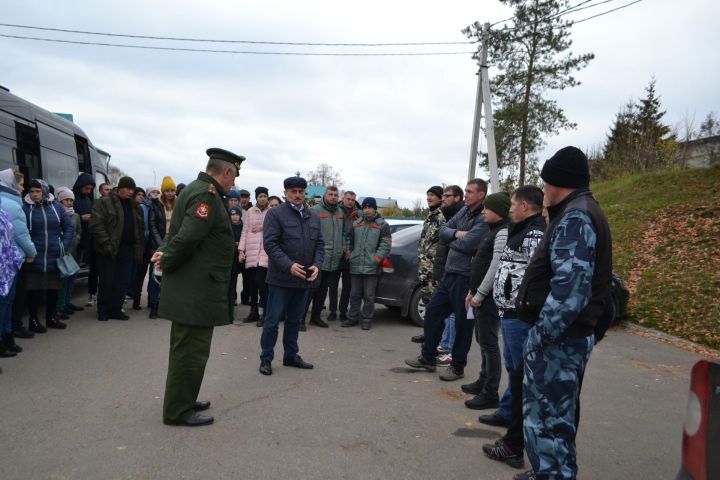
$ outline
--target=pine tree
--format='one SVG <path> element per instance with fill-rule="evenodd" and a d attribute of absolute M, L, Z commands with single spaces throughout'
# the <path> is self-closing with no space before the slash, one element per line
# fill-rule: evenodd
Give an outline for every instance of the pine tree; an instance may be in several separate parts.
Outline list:
<path fill-rule="evenodd" d="M 528 175 L 537 174 L 537 152 L 545 143 L 544 136 L 557 134 L 560 130 L 575 128 L 575 124 L 567 119 L 562 108 L 556 102 L 547 97 L 548 92 L 580 85 L 572 73 L 585 67 L 595 57 L 592 53 L 575 56 L 567 52 L 571 45 L 570 34 L 571 22 L 559 16 L 569 5 L 569 0 L 500 0 L 503 4 L 514 8 L 513 26 L 492 31 L 489 46 L 489 61 L 501 72 L 490 82 L 494 103 L 497 107 L 493 116 L 495 124 L 499 168 L 503 169 L 503 184 L 517 176 L 519 185 L 525 185 Z M 482 32 L 472 25 L 463 31 L 470 37 L 482 38 Z"/>

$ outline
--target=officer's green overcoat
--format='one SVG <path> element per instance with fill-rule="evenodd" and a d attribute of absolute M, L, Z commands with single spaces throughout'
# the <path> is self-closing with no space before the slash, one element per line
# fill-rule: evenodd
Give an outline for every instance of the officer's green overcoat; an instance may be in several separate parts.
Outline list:
<path fill-rule="evenodd" d="M 162 281 L 159 316 L 184 325 L 205 327 L 231 324 L 233 320 L 233 305 L 230 294 L 230 283 L 233 255 L 237 255 L 229 215 L 222 198 L 223 192 L 221 186 L 207 174 L 201 172 L 196 180 L 190 183 L 178 197 L 173 211 L 170 228 L 159 250 L 163 252 L 161 259 Z"/>

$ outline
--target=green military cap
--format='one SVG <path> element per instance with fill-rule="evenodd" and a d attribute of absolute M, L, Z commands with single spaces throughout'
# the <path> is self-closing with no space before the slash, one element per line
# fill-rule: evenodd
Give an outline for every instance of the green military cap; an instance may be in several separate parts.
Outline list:
<path fill-rule="evenodd" d="M 219 148 L 214 147 L 212 148 L 208 148 L 206 152 L 210 159 L 214 159 L 224 161 L 232 164 L 236 167 L 238 172 L 237 174 L 239 177 L 239 171 L 241 167 L 241 163 L 247 159 L 244 156 L 235 154 L 229 151 Z"/>

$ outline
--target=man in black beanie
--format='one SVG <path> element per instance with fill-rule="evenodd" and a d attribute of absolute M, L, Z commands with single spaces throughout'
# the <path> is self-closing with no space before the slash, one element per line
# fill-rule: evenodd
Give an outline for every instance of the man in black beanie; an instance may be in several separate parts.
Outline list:
<path fill-rule="evenodd" d="M 590 176 L 586 155 L 577 148 L 569 146 L 560 150 L 545 163 L 541 172 L 550 222 L 542 241 L 528 267 L 519 291 L 516 305 L 520 319 L 532 325 L 525 346 L 525 375 L 523 389 L 524 434 L 527 454 L 534 470 L 534 478 L 575 478 L 577 473 L 575 441 L 580 382 L 595 342 L 594 328 L 605 311 L 610 292 L 612 268 L 611 233 L 606 217 L 589 189 Z"/>
<path fill-rule="evenodd" d="M 136 186 L 133 178 L 125 176 L 120 179 L 116 190 L 95 202 L 92 208 L 92 217 L 89 224 L 92 235 L 94 248 L 98 257 L 99 285 L 97 304 L 98 320 L 105 321 L 109 319 L 128 320 L 128 316 L 122 312 L 122 304 L 128 285 L 133 264 L 142 262 L 144 250 L 144 233 L 143 216 L 139 206 L 133 199 Z"/>

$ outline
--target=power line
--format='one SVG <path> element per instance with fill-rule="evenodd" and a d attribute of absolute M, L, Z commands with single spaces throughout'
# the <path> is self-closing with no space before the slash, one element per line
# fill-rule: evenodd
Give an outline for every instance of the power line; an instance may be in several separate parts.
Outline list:
<path fill-rule="evenodd" d="M 270 45 L 315 46 L 352 47 L 375 47 L 398 46 L 416 46 L 439 45 L 470 44 L 477 43 L 472 41 L 432 42 L 412 42 L 390 43 L 330 43 L 296 42 L 263 41 L 245 40 L 211 39 L 184 37 L 168 37 L 144 35 L 110 33 L 36 26 L 0 23 L 0 27 L 7 27 L 66 33 L 113 37 L 132 38 L 136 39 L 157 40 L 215 43 L 263 44 Z"/>
<path fill-rule="evenodd" d="M 573 21 L 572 20 L 573 24 L 581 23 L 610 13 L 626 8 L 632 5 L 640 2 L 644 0 L 636 0 L 632 2 L 613 9 L 579 20 Z"/>
<path fill-rule="evenodd" d="M 406 52 L 384 53 L 352 53 L 344 52 L 340 53 L 326 52 L 294 52 L 260 51 L 224 50 L 214 49 L 203 49 L 176 47 L 165 47 L 144 45 L 122 44 L 70 40 L 46 38 L 24 36 L 5 34 L 0 34 L 0 37 L 38 41 L 70 44 L 125 48 L 129 48 L 150 50 L 177 51 L 207 53 L 237 54 L 246 55 L 273 55 L 304 56 L 354 56 L 359 57 L 382 56 L 429 56 L 452 55 L 472 55 L 476 53 L 475 51 L 453 52 Z"/>

